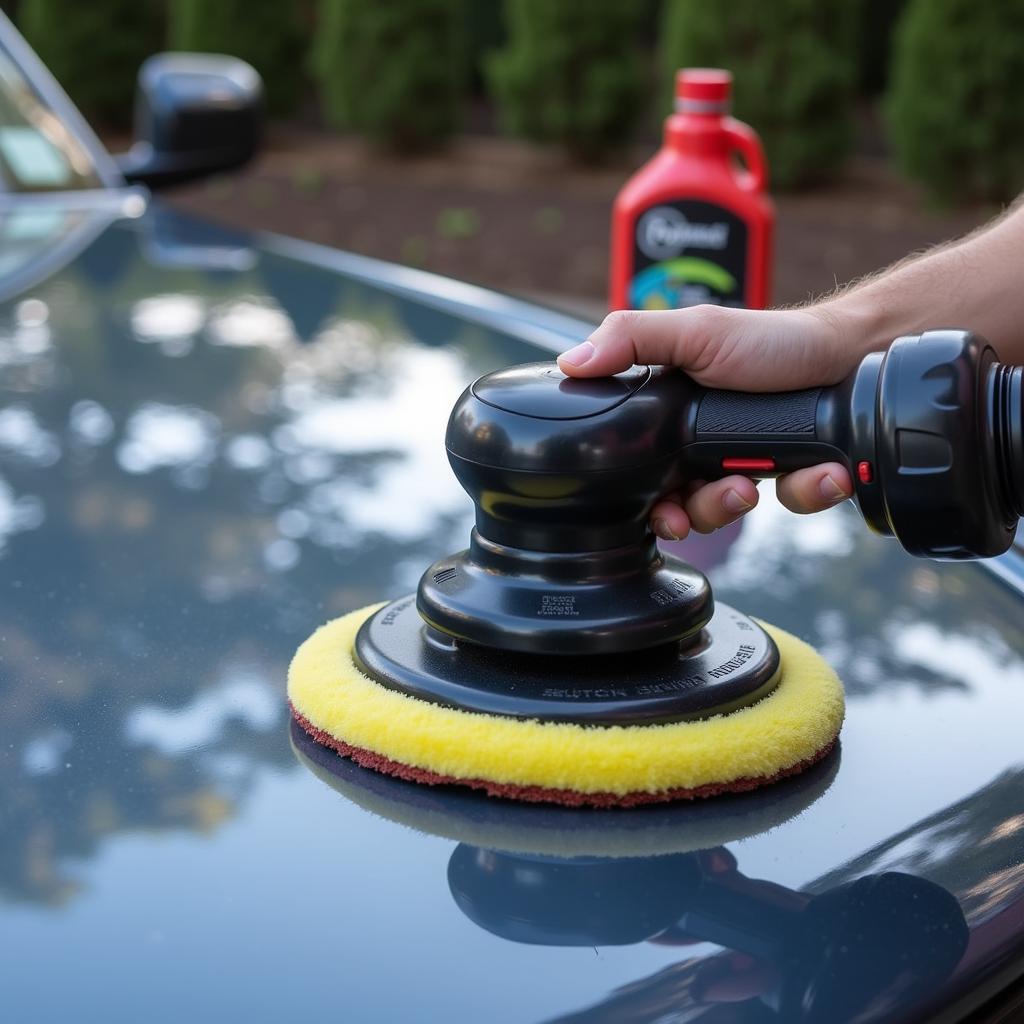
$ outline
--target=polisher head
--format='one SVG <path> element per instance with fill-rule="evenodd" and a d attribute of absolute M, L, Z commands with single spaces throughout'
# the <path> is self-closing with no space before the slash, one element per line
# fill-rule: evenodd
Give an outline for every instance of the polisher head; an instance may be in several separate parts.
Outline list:
<path fill-rule="evenodd" d="M 476 504 L 477 518 L 468 549 L 435 563 L 423 575 L 417 593 L 378 609 L 359 611 L 325 626 L 298 651 L 289 674 L 289 694 L 297 720 L 320 741 L 368 767 L 424 783 L 457 782 L 516 799 L 593 806 L 627 805 L 750 789 L 804 768 L 832 748 L 842 716 L 842 690 L 830 669 L 801 642 L 715 602 L 704 574 L 659 552 L 647 524 L 653 501 L 677 482 L 675 419 L 667 376 L 643 367 L 603 380 L 569 381 L 550 364 L 531 364 L 483 377 L 464 392 L 451 416 L 445 442 L 452 468 Z"/>

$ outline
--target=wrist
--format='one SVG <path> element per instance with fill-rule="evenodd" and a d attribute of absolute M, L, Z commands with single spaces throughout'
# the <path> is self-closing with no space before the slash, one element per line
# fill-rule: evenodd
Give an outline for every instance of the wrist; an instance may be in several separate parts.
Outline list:
<path fill-rule="evenodd" d="M 855 289 L 829 300 L 807 307 L 807 311 L 828 326 L 833 345 L 838 377 L 846 376 L 868 353 L 886 349 L 897 336 L 904 332 L 904 328 L 897 325 L 886 304 L 870 294 L 870 289 Z"/>

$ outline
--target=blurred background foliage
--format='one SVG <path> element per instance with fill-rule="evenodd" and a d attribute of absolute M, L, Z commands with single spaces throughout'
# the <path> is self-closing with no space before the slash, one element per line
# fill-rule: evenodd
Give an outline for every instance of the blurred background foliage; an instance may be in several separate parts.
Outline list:
<path fill-rule="evenodd" d="M 289 2 L 268 3 L 244 0 L 174 0 L 165 7 L 167 18 L 166 36 L 168 48 L 173 50 L 230 53 L 250 63 L 262 76 L 265 84 L 267 107 L 272 116 L 292 114 L 302 100 L 305 84 L 300 71 L 309 43 L 309 24 L 301 5 Z M 92 1 L 91 9 L 102 8 L 105 4 Z"/>
<path fill-rule="evenodd" d="M 1024 81 L 1024 4 L 1019 0 L 913 0 L 900 24 L 894 44 L 888 111 L 893 145 L 899 163 L 908 175 L 924 182 L 939 199 L 947 202 L 959 197 L 1004 200 L 1013 197 L 1024 184 L 1024 105 L 1019 101 Z"/>
<path fill-rule="evenodd" d="M 866 117 L 874 126 L 870 144 L 894 155 L 900 168 L 935 200 L 1005 201 L 1024 185 L 1024 108 L 1015 100 L 1024 86 L 1024 0 L 740 0 L 720 6 L 692 0 L 591 0 L 391 0 L 385 5 L 346 0 L 89 0 L 3 0 L 3 5 L 84 112 L 104 129 L 129 126 L 133 77 L 144 56 L 163 47 L 233 53 L 253 63 L 266 79 L 270 114 L 367 137 L 379 146 L 400 153 L 442 147 L 458 131 L 514 134 L 559 148 L 581 163 L 600 162 L 630 143 L 653 143 L 670 100 L 669 72 L 683 65 L 726 66 L 735 74 L 736 114 L 752 123 L 765 139 L 776 188 L 801 188 L 835 173 L 861 137 Z"/>
<path fill-rule="evenodd" d="M 100 123 L 129 123 L 137 69 L 148 55 L 163 48 L 165 43 L 165 10 L 160 0 L 105 0 L 83 3 L 78 0 L 21 0 L 14 13 L 19 27 L 39 56 L 76 100 L 87 116 Z"/>
<path fill-rule="evenodd" d="M 785 189 L 827 179 L 849 152 L 853 131 L 853 109 L 858 57 L 856 14 L 862 0 L 776 0 L 768 5 L 760 0 L 736 0 L 724 5 L 709 5 L 703 0 L 663 0 L 662 53 L 665 70 L 663 92 L 670 104 L 675 73 L 679 67 L 725 67 L 734 73 L 734 115 L 755 126 L 765 146 L 774 185 Z"/>
<path fill-rule="evenodd" d="M 451 136 L 460 126 L 460 110 L 467 86 L 467 54 L 464 40 L 466 8 L 464 0 L 419 0 L 369 5 L 359 0 L 321 0 L 311 65 L 320 89 L 325 117 L 331 126 L 364 134 L 382 146 L 401 152 L 420 152 Z"/>
<path fill-rule="evenodd" d="M 548 0 L 506 0 L 504 7 L 508 37 L 505 47 L 486 60 L 487 79 L 505 126 L 513 133 L 539 141 L 564 145 L 576 158 L 592 162 L 629 139 L 644 100 L 644 63 L 637 35 L 643 12 L 641 4 L 624 4 L 616 0 L 590 0 L 588 4 L 553 3 Z"/>

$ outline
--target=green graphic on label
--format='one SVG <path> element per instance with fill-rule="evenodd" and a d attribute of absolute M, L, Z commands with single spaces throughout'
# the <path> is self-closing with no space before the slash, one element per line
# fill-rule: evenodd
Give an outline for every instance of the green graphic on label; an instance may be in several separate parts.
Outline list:
<path fill-rule="evenodd" d="M 665 201 L 647 209 L 636 219 L 632 278 L 629 285 L 628 302 L 633 309 L 668 309 L 708 303 L 737 307 L 745 304 L 747 245 L 746 224 L 731 211 L 713 204 L 694 200 Z"/>
<path fill-rule="evenodd" d="M 668 309 L 690 304 L 684 301 L 687 289 L 695 285 L 709 289 L 721 296 L 733 293 L 738 284 L 730 273 L 716 264 L 697 258 L 679 258 L 650 265 L 633 279 L 630 290 L 630 306 L 640 309 Z"/>

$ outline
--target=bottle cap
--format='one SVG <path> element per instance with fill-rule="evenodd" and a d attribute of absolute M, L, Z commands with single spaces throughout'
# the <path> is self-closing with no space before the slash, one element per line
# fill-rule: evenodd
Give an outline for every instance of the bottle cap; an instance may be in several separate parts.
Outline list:
<path fill-rule="evenodd" d="M 729 71 L 721 69 L 699 68 L 686 68 L 678 71 L 676 75 L 676 88 L 675 111 L 682 113 L 716 113 L 725 114 L 729 112 L 732 81 L 732 76 Z"/>

